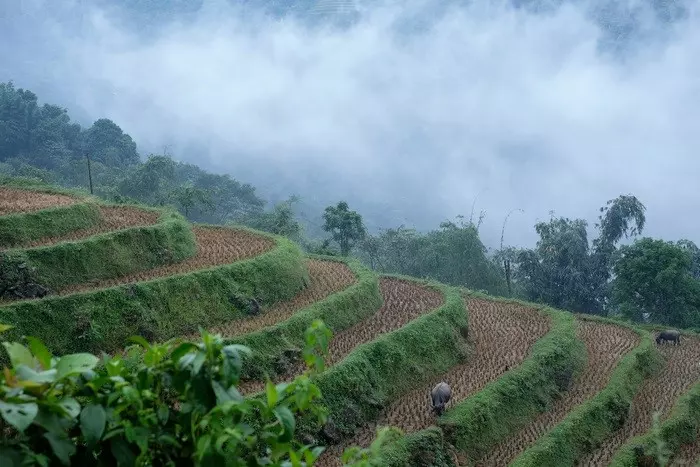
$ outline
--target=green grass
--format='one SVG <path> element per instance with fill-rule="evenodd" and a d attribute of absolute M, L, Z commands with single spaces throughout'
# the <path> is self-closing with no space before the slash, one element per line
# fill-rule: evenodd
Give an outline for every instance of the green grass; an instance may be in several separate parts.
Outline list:
<path fill-rule="evenodd" d="M 410 322 L 401 328 L 382 335 L 370 342 L 360 345 L 341 361 L 317 377 L 316 381 L 323 395 L 323 403 L 328 407 L 330 419 L 342 437 L 350 436 L 357 428 L 378 417 L 383 409 L 399 397 L 428 380 L 432 376 L 446 371 L 451 367 L 464 361 L 468 355 L 466 340 L 468 321 L 463 300 L 456 289 L 423 281 L 426 286 L 438 288 L 445 294 L 445 303 L 440 307 Z"/>
<path fill-rule="evenodd" d="M 534 344 L 529 357 L 520 365 L 489 384 L 480 391 L 456 405 L 445 413 L 438 421 L 448 440 L 458 449 L 469 454 L 471 458 L 477 458 L 487 453 L 490 448 L 530 423 L 537 415 L 548 410 L 554 401 L 565 390 L 585 363 L 585 347 L 576 337 L 573 315 L 543 307 L 542 311 L 550 316 L 552 321 L 551 330 Z M 499 300 L 509 302 L 513 300 Z"/>
<path fill-rule="evenodd" d="M 386 444 L 380 449 L 380 465 L 387 467 L 424 466 L 456 467 L 448 445 L 441 430 L 437 427 L 431 427 L 415 433 L 410 433 Z"/>
<path fill-rule="evenodd" d="M 158 222 L 154 225 L 129 228 L 97 235 L 85 239 L 26 249 L 12 249 L 1 254 L 13 264 L 24 264 L 36 270 L 34 281 L 54 291 L 76 284 L 81 284 L 89 281 L 114 278 L 181 261 L 196 254 L 196 241 L 190 226 L 182 216 L 172 211 L 163 211 Z"/>
<path fill-rule="evenodd" d="M 64 296 L 18 302 L 0 307 L 0 322 L 16 326 L 5 334 L 8 340 L 19 339 L 21 335 L 31 335 L 42 339 L 53 352 L 63 354 L 85 351 L 91 352 L 114 351 L 125 347 L 129 336 L 138 334 L 151 341 L 159 341 L 195 332 L 199 326 L 206 327 L 245 317 L 245 311 L 234 306 L 237 297 L 259 297 L 265 305 L 292 298 L 309 279 L 300 248 L 286 239 L 259 233 L 275 239 L 277 247 L 256 257 L 226 265 L 153 280 Z"/>
<path fill-rule="evenodd" d="M 665 443 L 670 452 L 677 452 L 681 445 L 695 442 L 700 436 L 700 383 L 696 383 L 691 389 L 678 399 L 669 417 L 660 424 L 659 438 Z M 634 438 L 629 441 L 617 451 L 611 462 L 610 467 L 632 467 L 637 465 L 634 450 L 635 446 L 643 446 L 646 454 L 650 454 L 656 441 L 652 431 Z"/>
<path fill-rule="evenodd" d="M 641 336 L 640 344 L 625 356 L 616 367 L 606 387 L 594 397 L 579 405 L 551 430 L 540 438 L 509 465 L 521 467 L 547 465 L 574 466 L 576 461 L 599 446 L 601 442 L 624 424 L 635 395 L 641 387 L 645 379 L 652 375 L 659 367 L 658 353 L 650 333 L 631 326 L 607 319 L 590 316 L 581 316 L 582 319 L 609 323 L 630 328 Z"/>
<path fill-rule="evenodd" d="M 334 257 L 317 257 L 326 261 L 338 261 L 345 262 L 357 277 L 357 281 L 345 289 L 335 293 L 299 311 L 287 320 L 254 332 L 229 339 L 231 343 L 244 344 L 253 350 L 253 356 L 244 364 L 243 375 L 249 379 L 262 379 L 266 375 L 272 377 L 285 372 L 287 363 L 284 357 L 287 350 L 299 354 L 304 344 L 304 333 L 315 319 L 321 319 L 335 333 L 347 328 L 375 313 L 382 305 L 382 299 L 376 275 L 357 261 L 353 260 L 344 261 Z"/>
<path fill-rule="evenodd" d="M 0 247 L 6 248 L 13 247 L 48 237 L 64 235 L 71 232 L 92 227 L 100 223 L 102 219 L 101 213 L 97 204 L 89 202 L 51 208 L 32 212 L 8 214 L 0 217 Z"/>

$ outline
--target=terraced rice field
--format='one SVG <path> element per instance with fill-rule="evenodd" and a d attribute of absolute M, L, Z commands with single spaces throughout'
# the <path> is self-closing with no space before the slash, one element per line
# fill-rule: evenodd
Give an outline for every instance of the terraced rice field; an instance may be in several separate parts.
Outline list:
<path fill-rule="evenodd" d="M 275 246 L 274 240 L 242 230 L 222 227 L 195 227 L 193 229 L 197 244 L 197 253 L 191 258 L 184 261 L 112 279 L 98 280 L 83 284 L 79 284 L 62 289 L 58 294 L 63 295 L 79 292 L 150 280 L 228 264 L 259 255 L 271 249 Z"/>
<path fill-rule="evenodd" d="M 680 450 L 677 455 L 673 458 L 672 463 L 673 466 L 695 466 L 700 464 L 700 437 L 694 444 L 686 445 L 682 446 Z"/>
<path fill-rule="evenodd" d="M 581 465 L 590 466 L 602 466 L 608 464 L 617 450 L 630 439 L 648 431 L 652 425 L 652 416 L 655 411 L 660 411 L 662 420 L 668 416 L 678 397 L 688 390 L 693 384 L 700 380 L 700 339 L 693 339 L 683 337 L 680 345 L 663 345 L 658 346 L 665 361 L 665 365 L 659 374 L 645 382 L 641 390 L 635 397 L 630 415 L 621 429 L 606 439 L 604 443 L 596 450 L 581 460 Z M 693 456 L 693 448 L 689 447 L 686 452 L 688 456 Z"/>
<path fill-rule="evenodd" d="M 398 329 L 414 319 L 439 307 L 444 303 L 444 296 L 440 291 L 410 281 L 391 278 L 380 278 L 380 288 L 384 301 L 383 305 L 374 315 L 355 325 L 334 335 L 329 344 L 329 354 L 326 361 L 329 366 L 341 360 L 360 344 L 371 341 L 381 335 Z M 240 389 L 242 393 L 248 394 L 263 390 L 266 383 L 259 381 L 248 381 L 241 384 Z M 301 362 L 290 374 L 280 377 L 277 382 L 288 381 L 305 370 Z"/>
<path fill-rule="evenodd" d="M 47 237 L 20 245 L 14 247 L 27 248 L 49 245 L 64 241 L 74 241 L 88 238 L 95 235 L 133 227 L 138 227 L 152 225 L 158 221 L 159 213 L 145 210 L 129 206 L 102 206 L 100 209 L 102 217 L 102 221 L 97 225 L 93 227 L 85 229 L 81 229 L 59 236 Z"/>
<path fill-rule="evenodd" d="M 429 391 L 436 383 L 443 380 L 449 382 L 453 392 L 449 407 L 474 394 L 506 372 L 517 367 L 529 354 L 534 343 L 550 330 L 549 318 L 535 309 L 518 305 L 468 297 L 469 315 L 469 340 L 474 352 L 467 363 L 456 366 L 405 395 L 384 410 L 380 419 L 362 429 L 342 445 L 329 447 L 317 466 L 340 465 L 339 456 L 345 446 L 355 444 L 367 446 L 373 439 L 377 425 L 395 425 L 407 432 L 414 432 L 435 424 L 435 417 L 430 410 Z M 579 319 L 577 323 L 577 335 L 585 344 L 588 360 L 584 371 L 548 412 L 538 416 L 531 424 L 496 446 L 481 459 L 460 458 L 460 465 L 506 465 L 562 420 L 577 406 L 593 397 L 606 386 L 615 367 L 622 357 L 639 344 L 639 336 L 627 328 Z M 650 428 L 653 411 L 659 410 L 666 417 L 678 398 L 700 379 L 700 339 L 685 338 L 681 346 L 664 346 L 660 348 L 666 363 L 661 373 L 645 383 L 634 401 L 629 418 L 621 429 L 606 439 L 602 445 L 578 464 L 589 466 L 607 466 L 615 452 L 632 437 L 645 433 Z M 385 303 L 374 315 L 335 335 L 329 345 L 328 365 L 336 364 L 360 345 L 399 328 L 442 305 L 445 298 L 440 291 L 411 281 L 383 277 L 378 281 Z M 165 277 L 223 265 L 254 257 L 274 248 L 274 240 L 247 231 L 220 227 L 193 227 L 197 243 L 197 255 L 185 261 L 113 279 L 94 281 L 69 287 L 57 293 L 61 295 Z M 300 310 L 354 284 L 357 279 L 348 266 L 342 263 L 309 259 L 307 263 L 311 281 L 309 286 L 292 299 L 269 308 L 259 315 L 221 325 L 211 330 L 229 337 L 244 334 L 284 321 Z M 94 235 L 130 227 L 152 225 L 158 221 L 159 213 L 128 206 L 101 206 L 103 220 L 99 225 L 60 236 L 49 237 L 21 246 L 31 247 L 87 238 Z M 77 198 L 4 187 L 0 187 L 0 215 L 32 211 L 75 203 Z M 676 455 L 673 465 L 696 465 L 700 459 L 700 439 L 694 444 L 683 447 Z M 265 389 L 260 380 L 242 383 L 241 392 L 248 394 Z M 276 382 L 287 381 L 304 370 L 301 362 Z"/>
<path fill-rule="evenodd" d="M 46 193 L 12 188 L 8 187 L 0 187 L 0 215 L 5 215 L 15 213 L 31 212 L 44 209 L 70 205 L 76 203 L 77 199 L 68 195 Z"/>
<path fill-rule="evenodd" d="M 417 431 L 433 425 L 436 419 L 430 408 L 429 399 L 430 390 L 440 381 L 446 381 L 452 388 L 452 398 L 447 408 L 480 390 L 487 384 L 521 363 L 528 355 L 533 344 L 549 330 L 549 319 L 543 314 L 531 308 L 479 299 L 468 299 L 469 320 L 470 324 L 469 339 L 475 353 L 465 364 L 456 366 L 446 373 L 434 377 L 427 383 L 397 400 L 382 414 L 381 418 L 371 425 L 365 427 L 353 438 L 341 445 L 330 447 L 322 456 L 317 465 L 322 466 L 341 466 L 340 456 L 345 447 L 353 445 L 368 446 L 374 438 L 377 426 L 387 425 L 396 426 L 408 433 Z"/>
<path fill-rule="evenodd" d="M 603 324 L 589 321 L 577 320 L 577 336 L 584 342 L 588 357 L 585 369 L 566 393 L 554 403 L 551 409 L 537 417 L 535 421 L 514 435 L 495 446 L 486 456 L 476 461 L 476 465 L 506 465 L 531 445 L 540 437 L 565 418 L 572 409 L 594 396 L 606 386 L 611 375 L 619 360 L 639 343 L 640 339 L 638 335 L 629 329 L 609 324 Z"/>
<path fill-rule="evenodd" d="M 344 263 L 311 259 L 307 263 L 311 284 L 292 299 L 278 304 L 263 312 L 262 314 L 241 320 L 235 320 L 224 324 L 210 330 L 213 333 L 218 333 L 225 337 L 232 337 L 261 329 L 286 320 L 296 312 L 335 293 L 344 289 L 356 282 L 355 273 Z M 194 334 L 189 338 L 197 338 L 200 334 Z"/>

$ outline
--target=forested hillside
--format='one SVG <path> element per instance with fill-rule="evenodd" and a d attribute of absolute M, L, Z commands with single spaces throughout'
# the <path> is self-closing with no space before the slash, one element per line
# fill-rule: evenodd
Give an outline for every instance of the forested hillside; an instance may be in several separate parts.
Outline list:
<path fill-rule="evenodd" d="M 490 252 L 478 236 L 484 212 L 443 222 L 438 228 L 424 233 L 405 226 L 367 232 L 361 214 L 350 209 L 345 202 L 330 206 L 313 221 L 299 217 L 296 197 L 265 209 L 266 202 L 257 195 L 254 187 L 225 174 L 212 174 L 195 165 L 175 161 L 168 155 L 140 155 L 136 143 L 113 121 L 101 118 L 86 128 L 72 121 L 66 109 L 39 101 L 38 95 L 8 83 L 0 83 L 0 174 L 28 177 L 70 188 L 83 188 L 111 202 L 128 203 L 136 201 L 155 206 L 173 206 L 190 221 L 223 224 L 240 224 L 287 237 L 302 244 L 309 252 L 358 257 L 375 271 L 404 274 L 538 302 L 578 312 L 609 316 L 621 315 L 637 322 L 654 322 L 689 328 L 700 328 L 700 250 L 690 239 L 671 242 L 641 237 L 645 224 L 645 205 L 633 195 L 622 195 L 601 207 L 594 240 L 589 238 L 589 227 L 585 220 L 554 216 L 534 226 L 540 238 L 535 248 L 514 249 L 505 244 Z M 620 246 L 622 239 L 637 237 L 635 243 Z"/>

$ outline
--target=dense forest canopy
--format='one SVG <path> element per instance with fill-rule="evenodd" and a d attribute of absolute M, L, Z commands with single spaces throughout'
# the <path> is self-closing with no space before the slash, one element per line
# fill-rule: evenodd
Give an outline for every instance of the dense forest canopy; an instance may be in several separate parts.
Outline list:
<path fill-rule="evenodd" d="M 312 225 L 313 237 L 296 209 L 299 199 L 296 195 L 267 209 L 253 186 L 226 175 L 210 173 L 193 164 L 176 161 L 166 154 L 140 157 L 136 143 L 113 120 L 101 118 L 86 129 L 71 120 L 66 109 L 50 104 L 40 104 L 37 95 L 8 83 L 0 83 L 0 174 L 27 177 L 68 187 L 88 188 L 91 182 L 95 194 L 115 203 L 139 202 L 159 206 L 173 206 L 193 222 L 240 224 L 292 238 L 310 252 L 334 255 L 355 255 L 375 270 L 427 278 L 496 294 L 519 297 L 569 310 L 700 329 L 700 250 L 690 239 L 673 242 L 640 237 L 644 228 L 646 207 L 634 195 L 622 195 L 601 206 L 596 238 L 590 239 L 586 220 L 555 217 L 535 225 L 539 240 L 534 248 L 516 249 L 503 244 L 497 251 L 489 251 L 480 239 L 479 230 L 484 213 L 476 220 L 459 217 L 454 221 L 445 221 L 429 232 L 420 232 L 404 225 L 369 233 L 360 214 L 342 200 L 317 214 L 323 225 Z M 619 246 L 624 238 L 637 239 L 629 245 Z"/>

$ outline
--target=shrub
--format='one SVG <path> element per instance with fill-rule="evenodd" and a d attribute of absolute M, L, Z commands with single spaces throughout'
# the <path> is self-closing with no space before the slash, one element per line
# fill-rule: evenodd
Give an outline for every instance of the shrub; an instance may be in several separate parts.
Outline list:
<path fill-rule="evenodd" d="M 9 467 L 35 465 L 161 465 L 254 466 L 259 465 L 292 466 L 311 465 L 324 449 L 295 441 L 296 416 L 302 413 L 313 414 L 319 423 L 325 422 L 325 412 L 316 402 L 322 395 L 310 378 L 324 366 L 321 354 L 326 353 L 330 332 L 321 321 L 315 321 L 307 331 L 304 355 L 308 370 L 290 383 L 275 385 L 268 381 L 264 398 L 244 398 L 236 388 L 241 370 L 242 355 L 251 351 L 241 345 L 225 345 L 220 336 L 202 331 L 202 343 L 172 341 L 152 346 L 139 336 L 131 339 L 146 349 L 139 366 L 129 370 L 119 357 L 101 359 L 87 352 L 54 357 L 40 340 L 28 336 L 26 346 L 16 342 L 3 342 L 12 363 L 0 376 L 0 427 L 4 435 L 0 443 L 0 464 Z"/>

